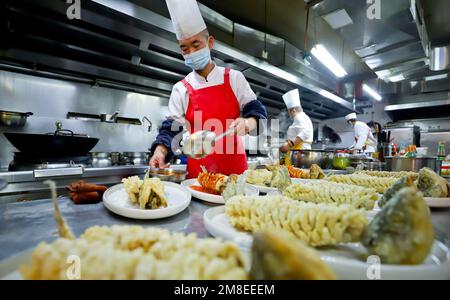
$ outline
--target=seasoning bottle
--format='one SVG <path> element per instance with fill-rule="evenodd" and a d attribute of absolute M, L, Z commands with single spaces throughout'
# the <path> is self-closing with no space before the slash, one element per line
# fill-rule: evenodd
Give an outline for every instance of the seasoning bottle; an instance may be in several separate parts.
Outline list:
<path fill-rule="evenodd" d="M 444 141 L 440 141 L 438 144 L 437 158 L 438 160 L 442 160 L 443 161 L 445 157 L 445 143 Z"/>

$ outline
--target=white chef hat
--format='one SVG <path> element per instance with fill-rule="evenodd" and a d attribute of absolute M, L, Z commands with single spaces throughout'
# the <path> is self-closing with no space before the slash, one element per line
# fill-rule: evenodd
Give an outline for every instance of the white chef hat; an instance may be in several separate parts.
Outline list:
<path fill-rule="evenodd" d="M 295 107 L 299 107 L 301 108 L 300 96 L 298 88 L 288 92 L 282 96 L 285 104 L 288 109 L 290 109 Z"/>
<path fill-rule="evenodd" d="M 169 11 L 173 26 L 175 32 L 178 40 L 187 39 L 201 32 L 207 28 L 202 16 L 196 0 L 165 0 Z"/>
<path fill-rule="evenodd" d="M 352 119 L 357 119 L 357 117 L 356 113 L 352 113 L 348 114 L 345 118 L 347 122 L 348 121 Z"/>

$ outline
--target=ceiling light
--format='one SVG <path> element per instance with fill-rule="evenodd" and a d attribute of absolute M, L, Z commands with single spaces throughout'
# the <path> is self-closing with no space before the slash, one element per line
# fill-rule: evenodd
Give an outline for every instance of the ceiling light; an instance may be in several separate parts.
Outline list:
<path fill-rule="evenodd" d="M 406 79 L 403 74 L 398 74 L 400 75 L 394 75 L 396 76 L 389 77 L 389 81 L 392 82 L 398 82 Z"/>
<path fill-rule="evenodd" d="M 323 45 L 319 44 L 318 43 L 311 51 L 312 54 L 323 64 L 339 78 L 345 77 L 348 74 L 344 69 L 330 54 Z"/>
<path fill-rule="evenodd" d="M 432 81 L 436 80 L 445 79 L 448 77 L 448 74 L 439 74 L 441 75 L 437 75 L 425 77 L 425 81 Z"/>
<path fill-rule="evenodd" d="M 363 84 L 363 90 L 376 100 L 381 102 L 382 98 L 379 94 L 366 84 Z"/>
<path fill-rule="evenodd" d="M 353 24 L 353 22 L 351 18 L 345 9 L 340 9 L 323 16 L 322 16 L 327 23 L 334 29 L 338 29 L 348 25 Z"/>

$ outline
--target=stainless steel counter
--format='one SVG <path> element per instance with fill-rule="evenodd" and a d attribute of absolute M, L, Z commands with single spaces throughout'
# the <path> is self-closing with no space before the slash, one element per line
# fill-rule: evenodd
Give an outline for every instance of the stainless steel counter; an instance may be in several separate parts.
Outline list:
<path fill-rule="evenodd" d="M 57 237 L 55 222 L 53 218 L 53 210 L 50 199 L 18 203 L 8 203 L 0 204 L 0 260 L 7 258 L 15 254 L 33 247 L 42 241 L 51 241 Z M 207 209 L 216 205 L 210 204 L 194 199 L 186 210 L 175 216 L 166 219 L 145 221 L 124 218 L 110 212 L 104 208 L 102 203 L 87 205 L 74 205 L 67 197 L 59 197 L 59 205 L 63 215 L 74 232 L 78 236 L 91 226 L 98 225 L 134 225 L 163 227 L 172 231 L 189 233 L 196 232 L 200 238 L 209 236 L 203 222 L 203 212 Z M 432 218 L 437 238 L 450 247 L 450 209 L 432 210 Z"/>

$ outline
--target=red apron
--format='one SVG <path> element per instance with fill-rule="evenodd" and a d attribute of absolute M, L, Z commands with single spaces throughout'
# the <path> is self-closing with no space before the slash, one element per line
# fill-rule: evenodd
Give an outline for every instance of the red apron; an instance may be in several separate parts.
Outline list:
<path fill-rule="evenodd" d="M 190 126 L 189 131 L 192 133 L 201 130 L 208 130 L 213 131 L 217 136 L 228 129 L 232 121 L 240 117 L 240 107 L 237 99 L 231 87 L 229 77 L 230 69 L 226 67 L 225 71 L 223 84 L 195 90 L 185 79 L 181 81 L 187 89 L 189 96 L 189 102 L 186 114 L 186 119 Z M 196 178 L 201 171 L 200 166 L 204 166 L 209 172 L 214 172 L 227 175 L 234 174 L 242 174 L 247 168 L 247 159 L 241 138 L 237 136 L 228 136 L 217 142 L 211 155 L 201 159 L 193 159 L 189 158 L 187 164 L 188 178 Z"/>

